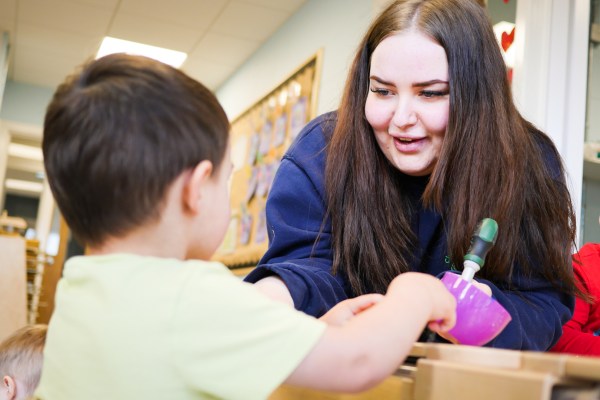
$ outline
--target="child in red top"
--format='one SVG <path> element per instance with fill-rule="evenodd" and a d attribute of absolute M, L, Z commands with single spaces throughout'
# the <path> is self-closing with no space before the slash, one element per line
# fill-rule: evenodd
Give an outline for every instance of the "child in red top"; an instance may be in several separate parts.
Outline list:
<path fill-rule="evenodd" d="M 575 254 L 573 264 L 574 272 L 581 289 L 592 296 L 591 303 L 577 296 L 573 318 L 563 326 L 563 335 L 550 351 L 555 352 L 583 355 L 600 356 L 600 337 L 598 333 L 600 329 L 600 244 L 588 243 L 581 248 L 579 253 Z"/>

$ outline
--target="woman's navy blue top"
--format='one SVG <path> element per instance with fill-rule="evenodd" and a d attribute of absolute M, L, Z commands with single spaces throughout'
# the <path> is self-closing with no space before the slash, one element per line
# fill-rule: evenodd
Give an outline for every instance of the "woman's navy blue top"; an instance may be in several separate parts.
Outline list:
<path fill-rule="evenodd" d="M 266 213 L 269 247 L 257 266 L 244 280 L 254 282 L 271 275 L 277 275 L 285 282 L 291 294 L 296 308 L 318 318 L 340 301 L 356 296 L 350 288 L 344 274 L 332 275 L 331 221 L 324 219 L 326 206 L 325 197 L 324 175 L 326 159 L 326 145 L 335 125 L 336 112 L 319 116 L 305 127 L 285 154 L 278 169 L 267 200 Z M 574 305 L 574 297 L 563 294 L 546 281 L 519 277 L 519 266 L 515 265 L 514 280 L 509 291 L 503 290 L 491 282 L 481 279 L 476 279 L 490 286 L 494 296 L 511 314 L 512 320 L 503 332 L 487 345 L 491 347 L 526 350 L 546 350 L 558 340 L 562 333 L 562 325 L 571 318 Z M 418 206 L 417 215 L 412 219 L 418 243 L 413 256 L 412 270 L 439 276 L 451 269 L 441 214 Z M 414 198 L 420 198 L 428 178 L 407 177 L 407 187 L 414 192 Z M 549 150 L 546 154 L 548 166 L 554 166 L 558 174 L 558 162 Z M 437 336 L 436 341 L 445 341 Z"/>

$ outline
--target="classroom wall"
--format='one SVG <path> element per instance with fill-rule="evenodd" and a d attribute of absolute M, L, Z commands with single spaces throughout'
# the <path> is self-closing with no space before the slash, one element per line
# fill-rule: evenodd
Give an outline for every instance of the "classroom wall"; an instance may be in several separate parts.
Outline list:
<path fill-rule="evenodd" d="M 317 110 L 318 114 L 337 108 L 349 66 L 358 43 L 374 16 L 389 0 L 308 0 L 245 64 L 215 92 L 229 116 L 232 120 L 274 88 L 320 49 L 323 49 L 321 78 L 318 90 Z M 7 80 L 0 112 L 0 119 L 15 121 L 41 126 L 46 106 L 51 98 L 53 89 L 15 82 Z M 600 229 L 595 214 L 596 199 L 600 198 L 600 182 L 589 182 L 584 189 L 583 207 L 590 207 L 590 212 L 581 223 L 585 231 L 583 236 L 600 242 Z M 598 113 L 588 112 L 587 140 L 600 140 Z M 588 110 L 595 109 L 599 98 L 595 90 L 590 96 Z M 592 72 L 597 74 L 600 63 L 594 63 Z M 490 9 L 501 2 L 488 1 Z M 502 1 L 503 10 L 509 10 Z M 510 9 L 510 18 L 515 10 Z"/>
<path fill-rule="evenodd" d="M 8 80 L 6 84 L 2 106 L 0 110 L 0 119 L 39 126 L 43 125 L 45 111 L 47 106 L 51 99 L 55 88 L 50 88 Z"/>
<path fill-rule="evenodd" d="M 597 111 L 600 110 L 600 44 L 595 43 L 590 46 L 588 93 L 587 116 L 586 137 L 586 141 L 591 142 L 600 142 L 600 113 Z M 595 24 L 600 24 L 600 1 L 595 1 L 596 5 L 592 19 Z"/>
<path fill-rule="evenodd" d="M 7 32 L 3 32 L 0 36 L 0 108 L 2 104 L 4 89 L 6 82 L 8 71 L 8 49 L 9 37 Z"/>
<path fill-rule="evenodd" d="M 600 243 L 600 226 L 599 222 L 600 212 L 600 175 L 592 172 L 598 172 L 598 168 L 594 165 L 586 161 L 584 168 L 593 173 L 584 174 L 582 201 L 583 217 L 581 222 L 582 238 L 582 243 L 587 243 L 591 242 L 596 243 Z M 592 44 L 590 47 L 590 53 L 588 77 L 588 88 L 586 128 L 585 138 L 586 142 L 600 143 L 600 113 L 596 112 L 600 109 L 600 44 Z M 600 2 L 596 1 L 597 7 L 592 10 L 596 13 L 591 17 L 596 24 L 600 23 Z"/>
<path fill-rule="evenodd" d="M 318 97 L 317 114 L 336 109 L 342 92 L 349 67 L 360 40 L 374 17 L 391 0 L 309 0 L 295 15 L 291 17 L 277 33 L 272 37 L 231 77 L 219 87 L 216 93 L 230 119 L 234 119 L 254 103 L 281 83 L 298 67 L 323 47 L 324 52 L 321 79 Z M 516 10 L 514 3 L 507 5 L 503 3 L 489 2 L 490 14 L 494 16 L 494 23 L 503 20 L 514 21 Z"/>
<path fill-rule="evenodd" d="M 230 78 L 217 89 L 216 93 L 230 119 L 234 119 L 277 86 L 322 47 L 323 55 L 320 85 L 318 95 L 317 114 L 336 109 L 343 89 L 346 75 L 354 53 L 376 10 L 383 1 L 349 0 L 309 0 Z"/>

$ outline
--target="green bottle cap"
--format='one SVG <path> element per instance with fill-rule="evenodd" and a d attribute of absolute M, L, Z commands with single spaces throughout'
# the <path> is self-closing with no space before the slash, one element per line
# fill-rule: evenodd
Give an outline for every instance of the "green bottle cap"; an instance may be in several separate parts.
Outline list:
<path fill-rule="evenodd" d="M 486 255 L 494 244 L 497 238 L 498 229 L 498 225 L 496 221 L 490 218 L 485 218 L 479 224 L 471 240 L 471 246 L 468 252 L 464 257 L 464 260 L 469 260 L 475 262 L 481 267 L 484 265 Z"/>
<path fill-rule="evenodd" d="M 481 223 L 477 235 L 487 242 L 495 243 L 497 236 L 498 230 L 498 226 L 497 222 L 493 219 L 489 218 L 484 218 Z"/>

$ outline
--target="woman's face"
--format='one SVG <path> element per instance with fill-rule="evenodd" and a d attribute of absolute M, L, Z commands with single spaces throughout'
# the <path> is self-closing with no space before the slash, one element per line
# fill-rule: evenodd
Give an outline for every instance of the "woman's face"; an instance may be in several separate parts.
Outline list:
<path fill-rule="evenodd" d="M 379 146 L 386 157 L 399 171 L 412 176 L 425 176 L 431 173 L 438 160 L 445 134 L 449 112 L 449 96 L 448 65 L 445 50 L 431 38 L 414 30 L 411 30 L 385 38 L 375 49 L 371 58 L 370 85 L 365 107 L 365 115 L 374 132 Z"/>

